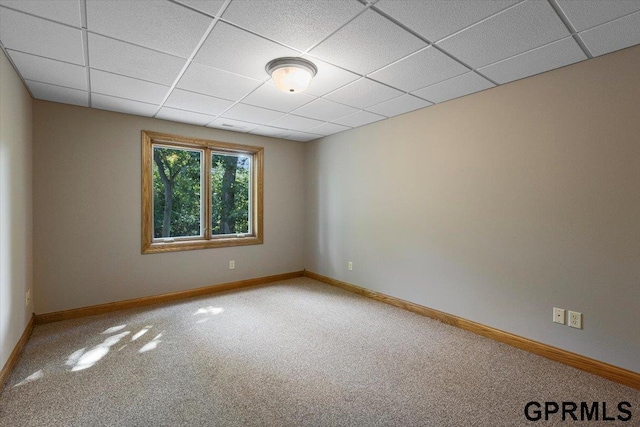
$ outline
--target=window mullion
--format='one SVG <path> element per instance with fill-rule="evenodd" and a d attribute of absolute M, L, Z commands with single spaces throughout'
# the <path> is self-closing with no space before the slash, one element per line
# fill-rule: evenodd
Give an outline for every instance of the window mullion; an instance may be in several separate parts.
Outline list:
<path fill-rule="evenodd" d="M 204 240 L 211 240 L 211 180 L 212 156 L 211 149 L 208 148 L 204 150 L 203 175 L 204 180 L 203 191 L 203 198 L 202 202 L 204 207 L 204 213 L 203 224 L 205 225 L 204 230 Z"/>

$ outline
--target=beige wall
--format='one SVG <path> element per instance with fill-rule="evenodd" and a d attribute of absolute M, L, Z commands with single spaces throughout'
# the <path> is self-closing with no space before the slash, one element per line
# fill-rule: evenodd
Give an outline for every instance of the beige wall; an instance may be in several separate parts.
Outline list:
<path fill-rule="evenodd" d="M 0 368 L 3 367 L 25 329 L 33 311 L 33 303 L 25 308 L 25 292 L 32 287 L 32 99 L 4 54 L 0 50 Z"/>
<path fill-rule="evenodd" d="M 372 289 L 638 372 L 640 370 L 640 66 L 639 46 L 312 142 L 308 145 L 306 198 L 307 244 L 305 268 L 315 272 Z M 553 306 L 583 312 L 583 331 L 551 323 Z M 354 261 L 354 271 L 347 271 L 347 261 Z"/>
<path fill-rule="evenodd" d="M 302 270 L 304 246 L 303 191 L 304 144 L 110 112 L 35 100 L 34 107 L 34 222 L 36 313 L 43 313 L 182 290 L 251 278 Z M 141 129 L 265 147 L 264 245 L 141 255 Z M 235 260 L 236 270 L 228 270 L 228 260 Z"/>

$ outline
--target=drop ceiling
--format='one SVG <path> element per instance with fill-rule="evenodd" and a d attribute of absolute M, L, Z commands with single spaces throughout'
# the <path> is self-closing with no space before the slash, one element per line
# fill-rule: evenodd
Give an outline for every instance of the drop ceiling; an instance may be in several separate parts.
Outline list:
<path fill-rule="evenodd" d="M 34 98 L 229 130 L 302 141 L 307 141 L 381 120 L 588 59 L 640 43 L 640 0 L 376 0 L 165 0 L 0 0 L 0 44 Z M 315 63 L 319 71 L 305 94 L 288 94 L 277 91 L 264 68 L 269 60 L 284 56 L 303 57 Z"/>

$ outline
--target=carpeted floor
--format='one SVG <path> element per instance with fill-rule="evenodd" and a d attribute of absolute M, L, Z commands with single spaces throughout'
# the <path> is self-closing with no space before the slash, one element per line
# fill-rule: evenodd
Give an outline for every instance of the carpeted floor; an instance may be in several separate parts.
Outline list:
<path fill-rule="evenodd" d="M 0 398 L 0 426 L 440 426 L 597 425 L 640 425 L 640 392 L 606 380 L 438 322 L 305 278 L 299 278 L 276 284 L 165 305 L 37 326 Z M 598 402 L 602 421 L 602 402 L 607 402 L 607 417 L 626 416 L 615 407 L 622 401 L 630 402 L 631 421 L 563 422 L 560 413 L 552 415 L 550 421 L 528 422 L 523 411 L 529 401 L 576 402 L 580 418 L 580 402 Z"/>

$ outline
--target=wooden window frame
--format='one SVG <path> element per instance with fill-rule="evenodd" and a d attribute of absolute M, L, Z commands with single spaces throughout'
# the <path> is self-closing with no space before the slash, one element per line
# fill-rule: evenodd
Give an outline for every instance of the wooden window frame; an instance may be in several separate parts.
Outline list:
<path fill-rule="evenodd" d="M 263 244 L 263 179 L 264 148 L 202 139 L 193 138 L 142 130 L 142 250 L 143 254 L 249 245 Z M 198 236 L 191 239 L 179 239 L 169 242 L 154 240 L 153 207 L 153 144 L 182 148 L 204 150 L 204 154 L 202 160 L 204 205 L 204 217 L 207 222 L 204 228 L 204 236 Z M 248 155 L 251 159 L 251 177 L 250 212 L 252 228 L 249 233 L 235 236 L 224 235 L 219 237 L 211 235 L 211 197 L 210 193 L 211 157 L 211 152 Z"/>

